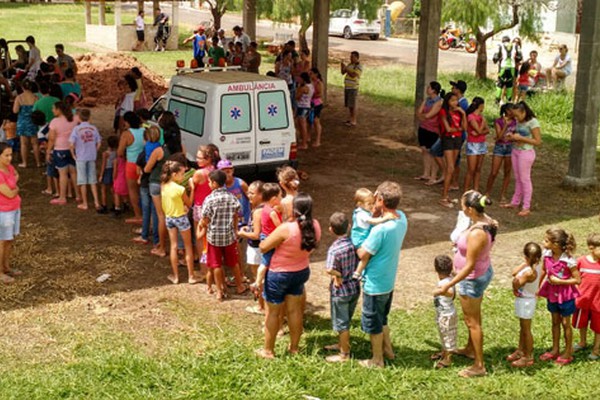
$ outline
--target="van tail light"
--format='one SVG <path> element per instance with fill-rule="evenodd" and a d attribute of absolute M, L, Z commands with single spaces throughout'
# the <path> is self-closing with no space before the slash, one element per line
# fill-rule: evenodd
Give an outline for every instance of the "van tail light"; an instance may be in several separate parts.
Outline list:
<path fill-rule="evenodd" d="M 291 161 L 295 161 L 297 158 L 297 143 L 293 142 L 290 146 L 289 160 Z"/>
<path fill-rule="evenodd" d="M 363 20 L 356 20 L 352 23 L 354 24 L 361 25 L 359 24 L 363 24 L 366 22 Z"/>

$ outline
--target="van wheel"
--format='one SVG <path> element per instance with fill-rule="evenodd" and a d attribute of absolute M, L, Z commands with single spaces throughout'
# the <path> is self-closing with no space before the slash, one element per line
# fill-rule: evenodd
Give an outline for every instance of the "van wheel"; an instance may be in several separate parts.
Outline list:
<path fill-rule="evenodd" d="M 379 34 L 372 34 L 374 35 L 370 35 L 370 39 L 375 41 L 379 39 Z"/>
<path fill-rule="evenodd" d="M 343 33 L 343 37 L 346 39 L 352 39 L 353 37 L 352 32 L 350 27 L 346 26 L 344 29 Z"/>

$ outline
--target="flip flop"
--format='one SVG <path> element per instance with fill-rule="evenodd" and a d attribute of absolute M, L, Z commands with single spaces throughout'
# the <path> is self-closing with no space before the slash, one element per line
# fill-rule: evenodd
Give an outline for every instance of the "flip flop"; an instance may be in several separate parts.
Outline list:
<path fill-rule="evenodd" d="M 509 209 L 513 208 L 517 208 L 520 206 L 516 205 L 515 205 L 511 203 L 507 203 L 505 204 L 500 204 L 501 209 L 502 208 Z"/>
<path fill-rule="evenodd" d="M 542 361 L 549 361 L 557 359 L 559 356 L 560 355 L 556 355 L 550 352 L 546 352 L 541 355 L 540 354 L 539 360 Z"/>
<path fill-rule="evenodd" d="M 530 210 L 528 209 L 524 209 L 522 210 L 518 213 L 516 214 L 520 217 L 526 217 L 530 215 Z"/>
<path fill-rule="evenodd" d="M 442 352 L 438 352 L 436 353 L 435 353 L 430 356 L 430 360 L 434 361 L 439 360 L 442 358 L 443 353 Z"/>
<path fill-rule="evenodd" d="M 445 362 L 444 360 L 440 360 L 435 364 L 435 368 L 438 369 L 442 369 L 447 368 L 451 366 L 451 362 Z"/>
<path fill-rule="evenodd" d="M 517 360 L 516 360 L 511 363 L 511 366 L 515 368 L 523 368 L 530 367 L 534 365 L 534 359 L 532 358 L 527 358 L 523 357 Z"/>
<path fill-rule="evenodd" d="M 15 280 L 15 279 L 7 275 L 8 274 L 1 273 L 0 276 L 0 283 L 6 284 L 10 284 L 16 281 Z"/>
<path fill-rule="evenodd" d="M 168 275 L 167 278 L 170 282 L 174 284 L 178 284 L 179 282 L 178 278 L 177 278 L 173 275 Z"/>
<path fill-rule="evenodd" d="M 453 208 L 454 204 L 448 199 L 443 199 L 439 201 L 439 204 L 444 207 L 449 208 Z"/>
<path fill-rule="evenodd" d="M 523 353 L 519 350 L 517 350 L 508 356 L 506 358 L 507 361 L 512 362 L 516 361 L 522 358 L 523 357 Z"/>
<path fill-rule="evenodd" d="M 331 355 L 326 357 L 325 360 L 326 362 L 335 363 L 342 363 L 350 361 L 350 357 L 349 353 L 339 353 L 341 354 Z"/>
<path fill-rule="evenodd" d="M 419 176 L 412 178 L 415 180 L 422 180 L 420 181 L 426 180 L 430 180 L 430 177 L 424 176 Z"/>
<path fill-rule="evenodd" d="M 582 346 L 578 343 L 574 345 L 573 350 L 576 352 L 583 350 L 587 348 L 587 345 L 583 346 Z"/>
<path fill-rule="evenodd" d="M 246 312 L 257 315 L 263 315 L 265 314 L 263 310 L 261 310 L 259 306 L 249 306 L 245 308 L 245 310 Z"/>
<path fill-rule="evenodd" d="M 600 355 L 597 355 L 592 352 L 592 353 L 589 354 L 588 357 L 589 360 L 596 361 L 600 359 Z"/>
<path fill-rule="evenodd" d="M 24 275 L 23 274 L 23 272 L 21 270 L 17 269 L 9 269 L 7 272 L 7 274 L 13 277 L 20 276 Z"/>
<path fill-rule="evenodd" d="M 339 344 L 334 344 L 330 345 L 327 345 L 323 347 L 324 350 L 329 351 L 339 351 L 340 349 Z"/>
<path fill-rule="evenodd" d="M 362 367 L 369 368 L 384 368 L 384 365 L 377 364 L 375 363 L 370 359 L 364 359 L 366 360 L 361 360 L 357 363 Z"/>
<path fill-rule="evenodd" d="M 266 359 L 274 359 L 274 357 L 275 357 L 273 353 L 268 351 L 263 348 L 262 348 L 255 350 L 255 355 L 261 358 Z"/>
<path fill-rule="evenodd" d="M 60 200 L 57 198 L 53 199 L 50 202 L 51 205 L 58 205 L 63 206 L 67 204 L 67 201 L 63 200 Z"/>
<path fill-rule="evenodd" d="M 570 364 L 573 360 L 573 357 L 565 358 L 561 356 L 560 356 L 556 358 L 555 363 L 562 366 Z"/>

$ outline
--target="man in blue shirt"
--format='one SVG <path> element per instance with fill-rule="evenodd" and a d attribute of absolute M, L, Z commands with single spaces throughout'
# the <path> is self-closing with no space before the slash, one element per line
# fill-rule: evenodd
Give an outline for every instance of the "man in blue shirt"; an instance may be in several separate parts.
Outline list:
<path fill-rule="evenodd" d="M 367 367 L 384 367 L 384 357 L 392 359 L 394 356 L 387 319 L 391 306 L 393 293 L 402 244 L 407 230 L 407 218 L 403 212 L 396 210 L 401 197 L 401 189 L 398 183 L 387 181 L 379 185 L 375 194 L 375 209 L 383 216 L 391 219 L 372 228 L 367 238 L 358 252 L 359 258 L 367 264 L 364 272 L 362 317 L 361 322 L 363 331 L 369 334 L 372 348 L 372 359 L 360 360 L 360 365 Z"/>
<path fill-rule="evenodd" d="M 187 38 L 183 41 L 183 45 L 191 41 L 192 41 L 193 47 L 193 56 L 197 63 L 197 68 L 203 68 L 205 65 L 203 59 L 205 56 L 207 48 L 205 30 L 204 26 L 199 26 L 193 31 L 193 35 Z"/>

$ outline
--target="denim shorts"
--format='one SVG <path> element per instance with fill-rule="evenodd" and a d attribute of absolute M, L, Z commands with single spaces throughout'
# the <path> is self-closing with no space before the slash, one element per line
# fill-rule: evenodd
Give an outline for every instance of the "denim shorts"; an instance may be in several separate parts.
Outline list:
<path fill-rule="evenodd" d="M 101 183 L 104 185 L 112 186 L 113 184 L 113 168 L 109 168 L 105 169 L 103 174 Z"/>
<path fill-rule="evenodd" d="M 166 217 L 166 225 L 168 229 L 177 229 L 180 231 L 185 231 L 191 229 L 191 225 L 189 219 L 187 215 L 182 215 L 184 216 L 176 217 Z"/>
<path fill-rule="evenodd" d="M 266 267 L 270 266 L 271 260 L 273 256 L 274 252 L 274 249 L 271 250 L 261 254 L 261 265 L 268 266 Z M 268 236 L 262 233 L 261 233 L 259 237 L 261 242 L 262 241 Z"/>
<path fill-rule="evenodd" d="M 530 85 L 523 85 L 519 84 L 518 87 L 519 91 L 522 92 L 528 92 L 530 87 L 528 86 Z"/>
<path fill-rule="evenodd" d="M 461 281 L 457 284 L 458 288 L 459 295 L 468 297 L 473 298 L 481 298 L 483 295 L 485 290 L 490 283 L 494 275 L 492 266 L 490 265 L 487 271 L 482 275 L 474 279 L 465 279 Z"/>
<path fill-rule="evenodd" d="M 308 280 L 310 276 L 310 269 L 308 267 L 300 271 L 294 272 L 274 272 L 267 270 L 264 284 L 263 297 L 268 303 L 275 304 L 279 304 L 283 303 L 287 295 L 299 296 L 303 294 L 304 290 L 304 285 Z"/>
<path fill-rule="evenodd" d="M 14 237 L 20 234 L 20 224 L 21 210 L 19 209 L 17 210 L 4 212 L 0 212 L 0 241 L 9 241 L 14 239 Z"/>
<path fill-rule="evenodd" d="M 7 138 L 6 142 L 11 148 L 14 154 L 20 152 L 20 138 L 18 137 L 14 137 L 16 138 L 8 139 Z"/>
<path fill-rule="evenodd" d="M 563 303 L 558 303 L 547 301 L 547 308 L 549 312 L 554 313 L 559 313 L 562 317 L 566 317 L 570 316 L 574 314 L 576 310 L 576 306 L 575 299 L 573 299 Z"/>
<path fill-rule="evenodd" d="M 350 322 L 354 313 L 360 294 L 359 292 L 354 295 L 348 296 L 330 297 L 331 315 L 333 330 L 337 332 L 348 331 L 350 327 Z"/>
<path fill-rule="evenodd" d="M 75 161 L 72 157 L 70 150 L 54 150 L 52 156 L 54 163 L 56 169 L 62 169 L 66 168 L 70 166 L 75 166 Z"/>
<path fill-rule="evenodd" d="M 160 196 L 161 194 L 161 187 L 159 183 L 150 182 L 149 185 L 149 189 L 151 197 L 152 196 Z"/>
<path fill-rule="evenodd" d="M 49 177 L 54 178 L 58 178 L 58 171 L 55 166 L 54 161 L 54 157 L 51 157 L 50 161 L 46 163 L 46 175 Z"/>
<path fill-rule="evenodd" d="M 383 332 L 383 327 L 388 324 L 388 315 L 390 311 L 393 297 L 393 292 L 380 295 L 369 295 L 363 292 L 363 300 L 361 322 L 363 331 L 368 334 L 379 334 Z"/>
<path fill-rule="evenodd" d="M 506 157 L 510 157 L 512 153 L 512 144 L 510 143 L 496 143 L 493 150 L 493 155 L 495 156 Z"/>
<path fill-rule="evenodd" d="M 96 166 L 96 161 L 76 161 L 77 173 L 77 185 L 84 185 L 88 184 L 92 185 L 97 183 Z"/>
<path fill-rule="evenodd" d="M 466 155 L 468 156 L 483 155 L 487 154 L 487 144 L 484 142 L 472 143 L 474 142 L 467 142 L 466 151 Z"/>
<path fill-rule="evenodd" d="M 297 117 L 300 118 L 308 118 L 310 112 L 310 108 L 304 108 L 298 107 L 297 110 Z"/>

